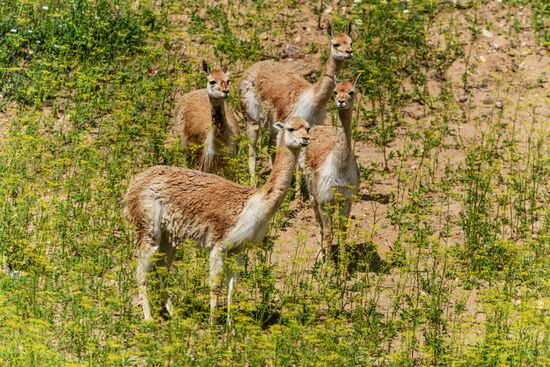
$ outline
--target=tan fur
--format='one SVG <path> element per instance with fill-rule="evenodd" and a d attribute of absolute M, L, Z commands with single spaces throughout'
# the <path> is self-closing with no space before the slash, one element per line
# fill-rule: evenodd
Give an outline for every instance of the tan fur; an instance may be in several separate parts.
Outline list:
<path fill-rule="evenodd" d="M 226 236 L 226 231 L 234 225 L 245 203 L 255 191 L 253 188 L 245 187 L 211 174 L 183 168 L 163 166 L 155 166 L 136 176 L 129 189 L 126 198 L 129 221 L 142 233 L 150 232 L 154 223 L 153 212 L 148 210 L 147 206 L 151 207 L 151 202 L 157 202 L 165 209 L 164 216 L 173 223 L 164 223 L 175 233 L 181 234 L 181 238 L 175 238 L 174 241 L 181 241 L 185 236 L 183 225 L 195 221 L 207 224 L 212 234 L 212 240 L 217 241 Z"/>
<path fill-rule="evenodd" d="M 284 121 L 291 113 L 295 103 L 299 96 L 303 91 L 312 85 L 299 75 L 295 74 L 280 73 L 280 65 L 276 62 L 269 60 L 257 63 L 253 67 L 257 69 L 256 86 L 260 99 L 265 101 L 265 107 L 274 112 L 275 121 Z"/>
<path fill-rule="evenodd" d="M 247 120 L 247 134 L 249 138 L 249 167 L 252 184 L 255 180 L 256 152 L 255 152 L 259 129 L 270 130 L 270 146 L 275 141 L 275 133 L 270 127 L 274 121 L 284 121 L 290 116 L 298 116 L 303 118 L 312 125 L 323 124 L 326 113 L 326 106 L 331 96 L 335 86 L 333 78 L 338 75 L 345 59 L 350 58 L 352 53 L 352 41 L 348 34 L 338 33 L 331 38 L 331 53 L 317 83 L 312 85 L 300 75 L 293 72 L 274 61 L 264 61 L 254 64 L 246 71 L 239 88 L 241 104 Z"/>
<path fill-rule="evenodd" d="M 331 126 L 314 126 L 310 131 L 310 137 L 312 142 L 305 151 L 305 161 L 310 172 L 314 172 L 318 170 L 328 155 L 333 149 L 336 139 L 336 135 L 338 131 L 338 128 Z"/>
<path fill-rule="evenodd" d="M 211 310 L 211 322 L 219 293 L 220 277 L 223 270 L 223 260 L 227 253 L 240 253 L 247 244 L 258 243 L 264 237 L 269 221 L 280 205 L 290 184 L 301 146 L 309 144 L 309 126 L 302 118 L 290 118 L 283 128 L 273 171 L 263 188 L 257 191 L 249 187 L 242 186 L 215 175 L 182 168 L 158 166 L 153 167 L 138 175 L 131 183 L 125 198 L 125 216 L 137 229 L 140 246 L 140 260 L 136 274 L 140 296 L 145 318 L 151 320 L 151 311 L 146 290 L 148 273 L 154 270 L 154 264 L 169 268 L 173 259 L 176 246 L 186 239 L 197 241 L 202 247 L 211 249 L 210 260 Z M 228 296 L 229 298 L 237 275 L 232 273 L 230 277 Z M 165 306 L 168 312 L 172 313 L 167 294 L 163 290 Z M 165 256 L 154 263 L 154 258 L 157 252 Z"/>
<path fill-rule="evenodd" d="M 339 199 L 343 200 L 340 209 L 337 229 L 341 230 L 345 229 L 345 223 L 349 217 L 353 200 L 353 196 L 357 194 L 359 185 L 359 170 L 352 149 L 351 124 L 355 87 L 354 83 L 347 81 L 336 84 L 335 93 L 335 101 L 337 105 L 341 127 L 323 126 L 315 126 L 310 133 L 312 142 L 305 150 L 301 164 L 303 168 L 308 190 L 312 197 L 314 211 L 321 230 L 321 246 L 325 246 L 326 256 L 330 256 L 334 229 L 333 220 L 335 207 Z"/>
<path fill-rule="evenodd" d="M 219 162 L 222 155 L 227 150 L 232 154 L 236 154 L 235 137 L 241 133 L 234 111 L 224 100 L 229 90 L 229 78 L 223 70 L 216 69 L 208 72 L 207 76 L 208 82 L 216 80 L 216 84 L 208 89 L 203 89 L 190 92 L 180 97 L 176 104 L 170 138 L 179 141 L 184 149 L 189 143 L 201 146 L 198 153 L 197 169 L 207 172 L 220 172 Z M 208 147 L 208 133 L 213 134 L 211 151 L 205 152 Z"/>

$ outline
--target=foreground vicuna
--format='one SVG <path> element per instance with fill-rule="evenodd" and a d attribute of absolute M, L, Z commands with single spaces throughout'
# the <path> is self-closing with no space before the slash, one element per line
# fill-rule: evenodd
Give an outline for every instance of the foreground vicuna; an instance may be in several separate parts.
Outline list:
<path fill-rule="evenodd" d="M 345 223 L 349 217 L 353 200 L 353 196 L 357 194 L 359 183 L 358 167 L 352 149 L 351 123 L 355 88 L 359 79 L 360 74 L 354 83 L 347 81 L 336 84 L 335 93 L 335 99 L 341 127 L 325 126 L 316 126 L 311 129 L 312 143 L 304 150 L 301 163 L 309 192 L 312 196 L 314 212 L 321 228 L 321 246 L 324 246 L 326 256 L 330 256 L 334 228 L 333 219 L 337 213 L 338 230 L 344 229 Z M 341 204 L 340 213 L 334 210 Z"/>
<path fill-rule="evenodd" d="M 312 85 L 300 75 L 292 72 L 279 63 L 272 61 L 264 61 L 254 64 L 247 70 L 239 87 L 241 103 L 247 122 L 247 133 L 249 140 L 249 167 L 252 184 L 255 184 L 256 148 L 259 128 L 270 131 L 270 145 L 274 145 L 275 131 L 271 129 L 273 121 L 284 121 L 289 116 L 296 116 L 304 118 L 311 125 L 323 124 L 326 114 L 326 106 L 332 95 L 335 86 L 333 78 L 339 74 L 344 61 L 352 56 L 352 41 L 349 35 L 351 31 L 351 22 L 346 33 L 331 34 L 331 53 L 317 83 Z"/>
<path fill-rule="evenodd" d="M 140 246 L 140 258 L 136 273 L 138 288 L 145 319 L 152 319 L 146 287 L 148 273 L 154 273 L 155 267 L 162 266 L 169 268 L 174 258 L 176 246 L 186 239 L 196 240 L 197 244 L 210 250 L 209 261 L 210 265 L 209 284 L 211 289 L 210 322 L 214 322 L 214 312 L 220 292 L 225 255 L 241 253 L 247 244 L 257 244 L 264 238 L 269 222 L 283 200 L 290 183 L 301 148 L 309 143 L 309 125 L 302 118 L 291 118 L 283 125 L 276 122 L 275 127 L 281 131 L 278 148 L 272 172 L 264 186 L 259 190 L 239 185 L 215 175 L 182 168 L 159 166 L 153 167 L 136 176 L 130 185 L 125 198 L 126 205 L 125 212 L 127 218 L 137 229 Z M 228 311 L 231 300 L 231 295 L 237 276 L 236 270 L 231 270 L 229 275 L 228 294 Z M 167 312 L 173 314 L 167 294 L 163 290 L 163 299 Z M 154 258 L 157 253 L 161 255 L 159 259 Z"/>
<path fill-rule="evenodd" d="M 193 91 L 184 95 L 177 101 L 171 133 L 171 139 L 178 139 L 188 156 L 189 147 L 186 145 L 190 143 L 199 145 L 197 168 L 205 172 L 213 172 L 219 170 L 220 157 L 225 153 L 235 154 L 235 137 L 241 133 L 233 109 L 225 101 L 229 94 L 229 77 L 221 68 L 210 70 L 207 64 L 203 59 L 202 66 L 207 78 L 207 88 Z"/>

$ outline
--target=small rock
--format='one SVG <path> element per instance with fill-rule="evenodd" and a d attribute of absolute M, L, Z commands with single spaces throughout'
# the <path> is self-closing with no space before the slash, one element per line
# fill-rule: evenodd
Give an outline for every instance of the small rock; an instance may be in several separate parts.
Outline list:
<path fill-rule="evenodd" d="M 286 59 L 300 59 L 304 57 L 304 53 L 301 50 L 301 49 L 296 46 L 292 44 L 286 44 L 283 49 L 282 53 L 282 57 Z"/>
<path fill-rule="evenodd" d="M 479 60 L 484 63 L 487 61 L 485 57 L 483 56 L 479 56 Z"/>
<path fill-rule="evenodd" d="M 503 99 L 501 98 L 497 98 L 496 102 L 495 103 L 495 107 L 498 109 L 503 109 Z"/>
<path fill-rule="evenodd" d="M 482 89 L 484 89 L 488 87 L 488 83 L 485 81 L 483 81 L 479 83 L 477 87 L 477 88 Z"/>
<path fill-rule="evenodd" d="M 494 50 L 498 50 L 499 49 L 499 45 L 497 43 L 493 43 L 492 46 L 492 47 Z"/>
<path fill-rule="evenodd" d="M 487 30 L 488 29 L 483 29 L 482 32 L 483 36 L 487 38 L 491 38 L 493 37 L 493 33 Z"/>
<path fill-rule="evenodd" d="M 459 98 L 459 102 L 463 103 L 467 101 L 468 99 L 468 97 L 467 96 L 463 96 Z"/>
<path fill-rule="evenodd" d="M 489 105 L 494 103 L 494 99 L 490 97 L 485 97 L 487 98 L 483 99 L 483 103 Z"/>

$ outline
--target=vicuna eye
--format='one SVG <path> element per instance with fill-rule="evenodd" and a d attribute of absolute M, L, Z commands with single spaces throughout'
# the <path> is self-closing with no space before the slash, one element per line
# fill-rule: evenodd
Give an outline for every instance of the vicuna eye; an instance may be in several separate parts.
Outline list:
<path fill-rule="evenodd" d="M 354 91 L 350 91 L 348 94 L 351 96 L 355 95 L 354 94 Z"/>
<path fill-rule="evenodd" d="M 297 129 L 293 128 L 288 128 L 287 130 L 290 132 L 293 132 Z"/>
<path fill-rule="evenodd" d="M 208 83 L 211 85 L 215 85 L 216 83 L 217 82 L 213 80 Z"/>
<path fill-rule="evenodd" d="M 336 43 L 332 45 L 336 48 L 340 47 L 340 44 Z"/>
<path fill-rule="evenodd" d="M 334 95 L 337 95 L 339 93 L 336 91 L 334 91 Z"/>

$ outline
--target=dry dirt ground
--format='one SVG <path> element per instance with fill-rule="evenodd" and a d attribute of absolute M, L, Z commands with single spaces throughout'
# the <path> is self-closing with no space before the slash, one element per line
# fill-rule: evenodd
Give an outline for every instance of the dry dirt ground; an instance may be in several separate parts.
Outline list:
<path fill-rule="evenodd" d="M 446 15 L 436 22 L 443 24 L 452 17 L 463 30 L 461 38 L 466 56 L 455 61 L 447 71 L 445 81 L 434 79 L 427 81 L 431 96 L 437 96 L 441 89 L 440 83 L 445 83 L 451 90 L 457 105 L 451 115 L 456 122 L 450 124 L 451 131 L 439 153 L 440 162 L 436 176 L 441 176 L 446 162 L 455 168 L 465 160 L 464 150 L 457 147 L 459 143 L 467 146 L 475 141 L 488 125 L 498 120 L 507 122 L 516 121 L 518 136 L 525 145 L 528 132 L 526 126 L 533 116 L 550 121 L 550 100 L 548 79 L 550 75 L 550 58 L 546 49 L 536 44 L 535 34 L 530 26 L 530 12 L 526 8 L 510 17 L 510 9 L 498 1 L 492 1 L 478 9 L 478 17 L 483 20 L 482 33 L 476 40 L 467 31 L 468 22 L 460 11 Z M 356 237 L 357 242 L 365 241 L 364 236 L 371 236 L 381 258 L 385 257 L 396 237 L 396 231 L 387 218 L 388 198 L 397 191 L 396 171 L 400 164 L 413 171 L 418 162 L 412 158 L 403 163 L 394 158 L 388 162 L 389 172 L 376 174 L 372 185 L 362 184 L 360 192 L 360 198 L 353 206 L 351 235 Z M 318 229 L 313 224 L 315 220 L 312 209 L 298 203 L 293 205 L 295 215 L 287 229 L 282 231 L 275 247 L 276 259 L 283 259 L 293 253 L 292 246 L 297 237 L 306 238 L 307 247 L 311 247 L 313 253 L 317 246 L 316 236 Z M 402 123 L 395 138 L 388 147 L 388 151 L 400 149 L 406 144 L 409 134 L 427 124 L 439 113 L 417 103 L 411 103 L 401 110 Z M 383 167 L 383 154 L 373 145 L 358 140 L 355 145 L 355 154 L 361 166 L 370 166 L 374 161 Z M 455 243 L 460 243 L 460 232 L 458 224 L 459 203 L 451 203 L 450 210 L 456 233 Z M 475 67 L 475 73 L 470 73 L 468 91 L 464 90 L 461 78 L 467 68 Z M 518 34 L 511 35 L 507 33 L 515 16 L 522 25 Z M 321 45 L 327 41 L 323 31 L 315 31 L 311 38 Z M 312 65 L 319 57 L 311 54 L 309 59 L 297 61 L 302 65 Z M 314 24 L 300 24 L 301 29 L 316 29 Z M 302 43 L 308 41 L 308 31 L 299 38 Z M 434 31 L 434 43 L 442 40 Z M 548 122 L 545 129 L 550 132 Z"/>
<path fill-rule="evenodd" d="M 528 8 L 512 8 L 499 1 L 490 1 L 470 11 L 452 10 L 439 15 L 429 32 L 435 47 L 445 48 L 445 40 L 439 31 L 445 27 L 457 27 L 465 55 L 454 61 L 443 77 L 431 77 L 427 84 L 431 96 L 438 97 L 443 85 L 450 90 L 454 100 L 451 104 L 451 110 L 445 111 L 450 117 L 450 131 L 438 153 L 435 177 L 441 177 L 445 166 L 458 167 L 465 159 L 464 147 L 471 146 L 491 124 L 502 122 L 514 124 L 521 146 L 526 147 L 528 132 L 527 126 L 534 116 L 545 121 L 546 133 L 550 133 L 550 96 L 549 92 L 550 58 L 546 49 L 536 44 L 536 37 L 530 23 L 531 14 Z M 375 245 L 376 257 L 382 261 L 387 257 L 397 236 L 397 230 L 388 219 L 389 200 L 397 194 L 399 168 L 415 172 L 419 160 L 409 157 L 403 160 L 393 159 L 388 162 L 389 172 L 377 172 L 372 181 L 362 184 L 358 201 L 353 205 L 350 241 L 357 243 L 371 242 Z M 295 45 L 304 54 L 303 58 L 283 60 L 285 64 L 306 76 L 320 67 L 320 53 L 307 53 L 313 43 L 320 50 L 328 45 L 326 29 L 318 29 L 318 19 L 308 2 L 303 2 L 293 9 L 282 8 L 274 23 L 290 18 L 295 19 L 277 39 L 265 36 L 266 56 L 282 55 L 287 44 Z M 288 226 L 278 231 L 272 261 L 279 263 L 281 279 L 297 259 L 306 267 L 312 264 L 319 251 L 317 240 L 318 230 L 312 208 L 306 203 L 296 200 L 291 205 L 292 217 Z M 432 108 L 416 103 L 411 103 L 400 110 L 401 120 L 395 139 L 387 146 L 387 151 L 400 150 L 410 142 L 410 134 L 425 128 L 442 113 L 441 106 Z M 212 53 L 208 45 L 197 45 L 183 30 L 189 23 L 189 14 L 173 15 L 173 21 L 182 28 L 175 52 L 197 60 Z M 361 166 L 368 167 L 375 163 L 383 167 L 383 153 L 372 144 L 356 141 L 355 154 Z M 450 246 L 459 244 L 464 240 L 459 224 L 460 203 L 456 201 L 445 206 L 448 221 L 452 224 Z M 475 290 L 463 295 L 470 310 L 471 322 L 479 322 L 484 315 L 473 307 L 476 302 Z M 320 23 L 323 28 L 333 12 L 345 16 L 349 10 L 335 3 L 324 10 Z M 396 287 L 398 277 L 393 270 L 383 279 L 383 287 L 389 290 Z M 234 80 L 238 78 L 249 63 L 242 61 L 232 65 Z M 385 312 L 391 303 L 391 291 L 380 299 L 379 306 Z M 469 30 L 473 17 L 481 34 L 474 38 Z M 467 72 L 469 85 L 465 88 L 462 77 Z M 355 107 L 360 109 L 360 97 Z M 520 24 L 513 32 L 514 24 Z"/>

